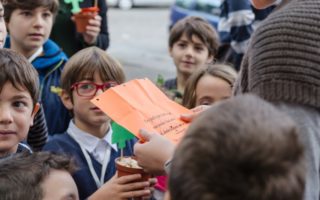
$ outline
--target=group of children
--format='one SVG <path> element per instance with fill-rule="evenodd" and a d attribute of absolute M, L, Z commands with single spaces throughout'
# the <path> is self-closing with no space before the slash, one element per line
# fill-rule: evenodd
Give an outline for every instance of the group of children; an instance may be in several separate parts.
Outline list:
<path fill-rule="evenodd" d="M 20 161 L 12 161 L 14 166 L 19 164 L 21 174 L 25 170 L 31 173 L 21 180 L 21 185 L 16 185 L 20 190 L 16 197 L 7 190 L 10 186 L 1 188 L 1 198 L 8 199 L 43 199 L 56 197 L 63 186 L 50 179 L 59 176 L 69 184 L 64 192 L 69 192 L 63 199 L 102 199 L 101 197 L 109 199 L 119 199 L 146 196 L 151 196 L 150 185 L 154 185 L 154 179 L 145 182 L 137 181 L 141 178 L 139 174 L 117 178 L 114 159 L 120 156 L 120 152 L 115 144 L 111 144 L 112 132 L 110 125 L 110 119 L 90 102 L 93 97 L 112 87 L 125 81 L 125 75 L 119 63 L 111 58 L 102 50 L 96 47 L 89 47 L 77 53 L 69 60 L 57 45 L 48 38 L 59 6 L 58 1 L 54 0 L 21 1 L 15 0 L 1 3 L 1 22 L 2 43 L 7 49 L 0 49 L 1 91 L 0 103 L 1 109 L 0 130 L 0 141 L 1 163 L 8 166 L 8 171 L 1 171 L 9 176 L 1 176 L 3 184 L 10 180 L 16 181 L 10 172 L 18 174 L 18 169 L 10 165 L 11 157 Z M 53 152 L 62 152 L 72 157 L 77 165 L 77 170 L 70 171 L 67 163 L 63 166 L 56 161 L 54 156 L 34 153 L 25 142 L 29 136 L 39 140 L 32 140 L 30 146 L 35 150 L 47 150 Z M 123 155 L 132 155 L 134 141 L 129 141 Z M 23 157 L 15 157 L 15 153 L 25 152 Z M 71 182 L 69 172 L 75 172 Z M 49 132 L 50 138 L 49 142 L 45 141 Z M 32 164 L 39 166 L 29 170 Z M 57 174 L 57 170 L 69 173 Z M 50 183 L 52 188 L 42 186 Z M 10 34 L 7 38 L 6 25 Z M 33 160 L 40 163 L 29 163 Z M 29 189 L 26 185 L 30 185 L 33 189 Z M 30 126 L 34 132 L 29 132 Z M 45 112 L 38 112 L 41 108 Z M 49 129 L 42 129 L 43 125 Z M 67 191 L 68 187 L 74 190 Z"/>
<path fill-rule="evenodd" d="M 89 47 L 77 52 L 69 59 L 49 37 L 59 5 L 58 0 L 11 0 L 4 3 L 0 1 L 0 44 L 8 49 L 0 49 L 0 199 L 12 200 L 33 199 L 87 199 L 91 200 L 108 199 L 152 198 L 153 187 L 156 183 L 154 178 L 141 182 L 139 174 L 117 177 L 114 158 L 121 156 L 117 145 L 111 143 L 113 131 L 110 125 L 111 119 L 89 101 L 109 88 L 125 82 L 125 75 L 121 65 L 104 51 L 96 47 Z M 174 200 L 183 199 L 267 199 L 287 199 L 302 200 L 305 182 L 304 147 L 300 142 L 298 135 L 300 130 L 288 116 L 278 111 L 270 104 L 254 96 L 243 96 L 217 103 L 232 96 L 232 92 L 238 73 L 229 65 L 216 63 L 215 57 L 219 46 L 218 35 L 208 22 L 198 17 L 187 17 L 172 27 L 169 40 L 169 52 L 177 68 L 177 78 L 165 82 L 164 88 L 174 92 L 176 100 L 189 109 L 204 105 L 216 104 L 192 123 L 173 156 L 172 161 L 166 164 L 170 166 L 169 181 L 169 191 L 165 198 Z M 136 153 L 141 166 L 148 168 L 141 160 L 141 153 L 134 149 L 151 143 L 139 144 L 134 139 L 127 142 L 123 155 L 132 155 Z M 237 82 L 237 92 L 248 88 L 243 82 Z M 161 158 L 167 158 L 174 149 L 171 144 L 165 143 L 171 152 Z M 155 188 L 161 188 L 161 192 L 165 191 L 165 183 Z M 157 154 L 153 154 L 150 147 L 150 153 L 156 160 Z M 10 34 L 7 38 L 6 24 Z M 47 152 L 32 152 L 40 149 Z"/>
<path fill-rule="evenodd" d="M 316 0 L 291 0 L 287 1 L 265 0 L 251 0 L 258 5 L 264 7 L 276 2 L 280 2 L 280 8 L 273 12 L 257 29 L 252 36 L 248 50 L 245 55 L 241 65 L 240 74 L 234 86 L 234 95 L 239 96 L 227 102 L 214 106 L 217 111 L 219 107 L 226 109 L 215 113 L 213 108 L 202 115 L 200 119 L 192 124 L 186 136 L 178 146 L 173 159 L 169 160 L 173 153 L 172 147 L 168 148 L 171 152 L 159 148 L 164 145 L 173 145 L 158 135 L 143 132 L 146 143 L 135 145 L 135 154 L 139 162 L 149 171 L 160 172 L 164 170 L 163 165 L 171 166 L 169 186 L 171 199 L 297 199 L 315 200 L 320 198 L 319 181 L 319 148 L 320 144 L 319 135 L 320 114 L 319 95 L 320 78 L 319 67 L 319 37 L 320 3 Z M 258 99 L 253 101 L 242 96 L 246 93 L 253 93 L 273 104 L 268 106 L 256 103 Z M 225 111 L 233 112 L 227 108 L 233 104 L 245 108 L 249 112 L 239 111 L 228 117 Z M 243 147 L 232 141 L 232 134 L 239 131 L 244 134 L 248 133 L 249 138 L 235 137 Z M 298 137 L 292 150 L 288 145 L 293 137 Z M 223 118 L 225 121 L 219 121 L 221 126 L 212 126 L 218 120 Z M 295 132 L 291 122 L 285 119 L 289 116 L 297 130 Z M 251 136 L 249 128 L 253 128 L 257 134 Z M 269 111 L 270 115 L 260 110 L 263 106 Z M 240 103 L 242 98 L 252 103 L 249 104 Z M 154 165 L 149 162 L 152 158 L 159 165 Z M 300 151 L 301 143 L 305 150 L 302 155 Z M 286 155 L 289 151 L 296 151 L 294 155 Z M 277 145 L 286 148 L 276 150 Z M 224 131 L 222 124 L 229 128 Z M 305 168 L 301 167 L 301 158 Z M 210 165 L 215 169 L 205 168 Z M 281 111 L 283 116 L 275 113 Z M 261 119 L 258 123 L 254 118 Z M 175 187 L 180 184 L 185 187 Z M 258 142 L 263 139 L 265 143 Z M 280 129 L 275 131 L 275 126 Z M 182 196 L 185 192 L 189 195 Z"/>

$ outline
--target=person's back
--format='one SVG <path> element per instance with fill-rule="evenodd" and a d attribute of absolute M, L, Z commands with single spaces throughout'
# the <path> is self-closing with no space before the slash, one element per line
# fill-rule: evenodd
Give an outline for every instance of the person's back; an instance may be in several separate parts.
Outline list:
<path fill-rule="evenodd" d="M 59 5 L 57 0 L 51 0 L 47 1 L 41 0 L 23 1 L 13 0 L 7 2 L 5 5 L 5 20 L 10 33 L 6 43 L 6 47 L 14 50 L 25 56 L 33 65 L 38 71 L 40 83 L 40 100 L 43 106 L 49 133 L 50 134 L 62 132 L 66 130 L 70 117 L 68 112 L 63 105 L 57 93 L 59 86 L 61 71 L 67 59 L 66 55 L 61 50 L 54 42 L 48 39 L 57 10 Z"/>
<path fill-rule="evenodd" d="M 178 146 L 172 160 L 169 176 L 169 187 L 171 200 L 196 200 L 200 199 L 221 200 L 288 200 L 302 200 L 305 184 L 305 168 L 304 149 L 298 137 L 298 130 L 293 120 L 285 114 L 279 111 L 270 104 L 255 96 L 247 95 L 228 99 L 211 107 L 193 121 L 185 136 Z"/>
<path fill-rule="evenodd" d="M 308 161 L 307 165 L 308 169 L 307 174 L 307 181 L 306 194 L 305 199 L 309 200 L 310 199 L 317 199 L 316 191 L 320 191 L 320 180 L 319 176 L 320 162 L 319 154 L 320 156 L 320 136 L 319 132 L 320 128 L 320 113 L 318 110 L 311 107 L 294 104 L 282 103 L 278 103 L 275 105 L 279 110 L 288 114 L 295 122 L 300 130 L 299 135 L 305 146 L 308 152 L 306 156 Z"/>
<path fill-rule="evenodd" d="M 241 68 L 240 75 L 235 88 L 235 94 L 249 93 L 254 93 L 262 98 L 275 104 L 282 110 L 292 116 L 301 130 L 300 135 L 304 144 L 306 149 L 307 167 L 307 175 L 305 195 L 305 199 L 315 200 L 320 198 L 320 148 L 319 150 L 320 143 L 319 124 L 320 114 L 319 110 L 320 106 L 320 51 L 319 53 L 320 45 L 320 28 L 319 24 L 320 16 L 318 12 L 320 8 L 320 2 L 316 0 L 307 0 L 303 1 L 295 0 L 291 0 L 288 4 L 273 13 L 261 24 L 252 37 L 248 51 L 244 58 Z"/>

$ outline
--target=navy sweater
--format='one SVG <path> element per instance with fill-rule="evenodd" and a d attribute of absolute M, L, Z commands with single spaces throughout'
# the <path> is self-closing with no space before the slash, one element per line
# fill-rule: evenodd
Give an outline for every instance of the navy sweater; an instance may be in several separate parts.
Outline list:
<path fill-rule="evenodd" d="M 54 152 L 61 152 L 65 153 L 74 157 L 78 165 L 79 169 L 73 176 L 79 191 L 79 196 L 81 200 L 88 198 L 92 194 L 98 189 L 94 180 L 91 174 L 88 166 L 84 156 L 78 143 L 71 137 L 67 133 L 54 135 L 52 139 L 44 146 L 43 150 Z M 114 163 L 115 158 L 120 157 L 120 149 L 117 153 L 114 149 L 112 149 L 104 180 L 106 182 L 113 177 L 116 172 L 115 161 Z M 133 155 L 133 146 L 136 140 L 132 140 L 126 143 L 126 147 L 124 150 L 124 155 L 129 156 Z M 102 165 L 89 153 L 93 165 L 98 177 L 100 177 Z"/>

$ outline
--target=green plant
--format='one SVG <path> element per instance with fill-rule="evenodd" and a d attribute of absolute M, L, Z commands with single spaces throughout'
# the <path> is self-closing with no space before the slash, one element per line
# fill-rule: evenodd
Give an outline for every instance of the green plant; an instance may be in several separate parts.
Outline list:
<path fill-rule="evenodd" d="M 81 11 L 81 9 L 79 3 L 84 1 L 82 0 L 64 0 L 64 2 L 68 4 L 69 3 L 70 5 L 70 3 L 72 4 L 72 8 L 71 12 L 73 13 L 77 13 Z"/>

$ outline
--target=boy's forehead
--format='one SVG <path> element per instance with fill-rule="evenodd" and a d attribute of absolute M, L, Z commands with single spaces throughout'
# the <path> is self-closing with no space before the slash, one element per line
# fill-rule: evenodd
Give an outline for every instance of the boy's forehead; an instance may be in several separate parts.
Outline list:
<path fill-rule="evenodd" d="M 2 88 L 9 87 L 13 87 L 18 90 L 22 92 L 27 90 L 26 86 L 24 86 L 20 84 L 16 83 L 12 83 L 11 81 L 6 81 Z"/>
<path fill-rule="evenodd" d="M 78 71 L 75 81 L 77 82 L 85 80 L 94 81 L 96 81 L 98 79 L 104 81 L 109 81 L 109 77 L 104 73 L 103 74 L 103 70 L 95 69 L 92 68 L 88 70 L 82 70 Z"/>
<path fill-rule="evenodd" d="M 200 37 L 199 37 L 195 34 L 191 34 L 189 35 L 185 33 L 183 33 L 180 37 L 178 41 L 184 41 L 191 42 L 197 44 L 205 45 L 203 41 L 202 41 Z"/>
<path fill-rule="evenodd" d="M 46 6 L 33 7 L 27 6 L 29 7 L 19 7 L 15 9 L 18 10 L 24 10 L 35 11 L 36 10 L 47 11 L 51 12 L 50 8 Z"/>
<path fill-rule="evenodd" d="M 4 95 L 6 95 L 2 93 L 5 92 L 9 91 L 13 93 L 15 93 L 15 95 L 22 95 L 26 97 L 30 97 L 32 100 L 30 93 L 26 87 L 26 86 L 21 85 L 16 83 L 12 83 L 9 81 L 8 80 L 5 84 L 4 83 L 0 89 L 0 94 Z"/>

